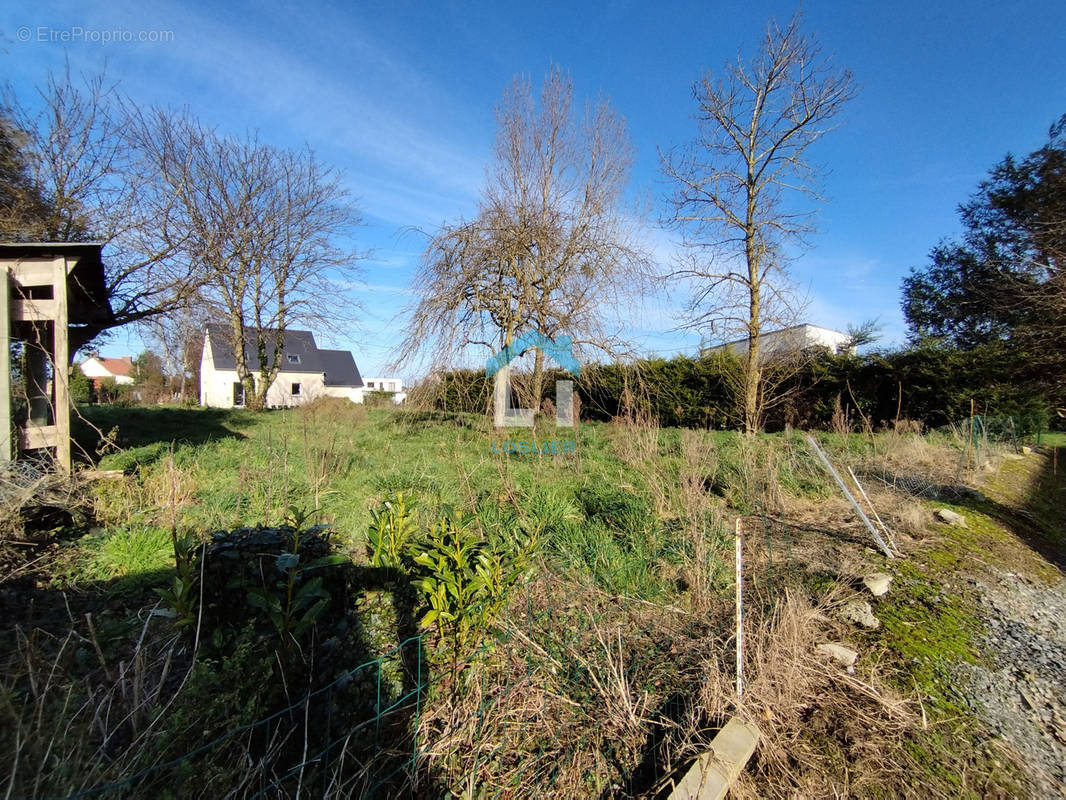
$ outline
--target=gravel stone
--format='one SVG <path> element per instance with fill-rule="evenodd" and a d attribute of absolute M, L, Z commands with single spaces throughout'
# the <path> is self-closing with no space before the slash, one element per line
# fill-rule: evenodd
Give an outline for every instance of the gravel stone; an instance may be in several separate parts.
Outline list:
<path fill-rule="evenodd" d="M 960 665 L 961 679 L 971 707 L 994 731 L 1017 750 L 1030 768 L 1035 797 L 1066 797 L 1066 691 L 1066 579 L 1053 586 L 1028 581 L 1012 573 L 1001 573 L 993 585 L 974 580 L 988 623 L 984 645 L 990 657 L 991 667 L 971 664 Z"/>

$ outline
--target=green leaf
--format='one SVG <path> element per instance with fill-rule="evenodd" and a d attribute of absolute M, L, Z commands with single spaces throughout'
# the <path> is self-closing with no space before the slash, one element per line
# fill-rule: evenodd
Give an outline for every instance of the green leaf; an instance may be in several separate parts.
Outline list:
<path fill-rule="evenodd" d="M 276 562 L 276 568 L 280 571 L 285 572 L 297 566 L 299 562 L 299 554 L 291 553 L 283 553 L 278 555 Z"/>
<path fill-rule="evenodd" d="M 281 609 L 281 602 L 275 595 L 267 593 L 261 589 L 252 589 L 247 594 L 248 605 L 265 610 L 272 613 L 280 613 Z"/>
<path fill-rule="evenodd" d="M 333 554 L 321 557 L 310 562 L 303 567 L 303 571 L 307 571 L 318 568 L 343 564 L 350 560 L 345 556 L 340 554 Z"/>

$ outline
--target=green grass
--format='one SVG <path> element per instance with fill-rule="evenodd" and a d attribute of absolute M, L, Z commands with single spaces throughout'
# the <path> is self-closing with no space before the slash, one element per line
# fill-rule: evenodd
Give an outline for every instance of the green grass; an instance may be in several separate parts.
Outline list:
<path fill-rule="evenodd" d="M 340 546 L 358 562 L 365 558 L 365 531 L 381 499 L 398 491 L 416 494 L 425 524 L 446 504 L 471 512 L 485 536 L 529 525 L 541 531 L 541 552 L 565 586 L 585 601 L 588 583 L 610 594 L 685 608 L 689 577 L 700 568 L 711 590 L 728 600 L 732 591 L 732 530 L 723 528 L 719 511 L 759 513 L 771 491 L 817 500 L 837 493 L 799 433 L 747 436 L 731 432 L 635 429 L 590 422 L 573 429 L 495 433 L 485 416 L 355 407 L 341 403 L 262 413 L 184 408 L 127 409 L 100 407 L 86 409 L 86 417 L 114 443 L 99 459 L 99 468 L 123 471 L 124 478 L 94 482 L 95 506 L 103 532 L 76 541 L 70 549 L 70 580 L 144 589 L 172 573 L 170 524 L 200 534 L 247 525 L 280 523 L 292 507 L 317 510 L 311 521 L 329 524 Z M 952 721 L 968 715 L 952 687 L 952 665 L 974 660 L 979 621 L 968 600 L 942 586 L 943 579 L 1001 531 L 973 509 L 965 509 L 971 529 L 945 529 L 943 540 L 893 564 L 897 576 L 891 592 L 876 604 L 883 629 L 868 635 L 872 645 L 890 650 L 903 693 L 919 688 L 938 727 L 907 740 L 910 756 L 940 786 L 955 785 L 964 770 L 971 733 Z M 899 438 L 819 433 L 818 440 L 834 462 L 878 457 Z M 576 451 L 565 455 L 499 454 L 501 442 L 534 439 L 576 440 Z M 691 507 L 680 489 L 683 475 L 717 498 L 718 510 Z M 575 674 L 564 682 L 569 692 L 591 690 L 572 656 L 563 649 L 551 656 Z M 375 601 L 363 608 L 365 628 L 386 641 L 396 622 L 373 620 L 383 607 Z M 827 592 L 838 579 L 831 570 L 806 575 L 813 594 Z M 589 624 L 584 603 L 568 611 L 576 616 L 567 636 Z M 706 536 L 708 564 L 694 564 L 697 536 Z M 82 433 L 87 451 L 97 451 L 87 427 Z M 586 706 L 596 698 L 575 695 L 575 702 Z"/>
<path fill-rule="evenodd" d="M 1040 445 L 1044 447 L 1066 447 L 1066 432 L 1057 431 L 1055 432 L 1042 432 L 1040 436 Z"/>
<path fill-rule="evenodd" d="M 554 455 L 493 453 L 505 437 L 495 434 L 481 416 L 335 407 L 323 411 L 287 410 L 254 415 L 245 412 L 176 408 L 119 410 L 101 407 L 87 410 L 88 418 L 105 432 L 117 427 L 117 439 L 130 447 L 102 456 L 98 467 L 126 471 L 126 480 L 98 482 L 96 503 L 113 526 L 135 519 L 141 527 L 124 532 L 123 537 L 144 536 L 146 553 L 158 552 L 152 527 L 168 527 L 170 499 L 176 492 L 184 497 L 177 515 L 178 527 L 203 533 L 245 525 L 279 523 L 291 506 L 318 510 L 315 520 L 330 524 L 344 549 L 359 557 L 371 511 L 384 496 L 400 491 L 413 492 L 429 507 L 446 504 L 474 512 L 483 526 L 509 526 L 519 517 L 538 520 L 560 565 L 584 571 L 608 591 L 644 597 L 675 590 L 671 573 L 685 546 L 677 530 L 688 513 L 673 492 L 682 462 L 680 431 L 662 430 L 645 456 L 630 456 L 629 430 L 597 423 L 556 431 L 550 426 L 536 434 L 536 440 L 575 439 L 575 453 Z M 715 470 L 733 477 L 743 473 L 741 436 L 732 433 L 705 432 L 715 454 Z M 137 564 L 151 570 L 159 562 L 132 552 L 127 556 L 99 557 L 85 574 L 100 575 Z M 657 508 L 650 500 L 657 489 L 665 504 Z M 769 452 L 768 437 L 758 445 L 762 453 Z M 177 480 L 168 471 L 171 452 Z M 526 431 L 511 438 L 534 438 Z M 128 551 L 137 549 L 123 538 Z"/>
<path fill-rule="evenodd" d="M 74 580 L 93 582 L 114 582 L 119 589 L 129 589 L 162 583 L 173 571 L 173 550 L 170 532 L 157 527 L 130 525 L 110 529 L 98 534 L 85 536 L 79 543 L 79 555 L 75 560 L 71 575 Z"/>

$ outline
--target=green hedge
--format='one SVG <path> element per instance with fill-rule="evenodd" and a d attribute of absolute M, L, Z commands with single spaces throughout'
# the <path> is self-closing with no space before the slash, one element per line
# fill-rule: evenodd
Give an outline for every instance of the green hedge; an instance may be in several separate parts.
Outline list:
<path fill-rule="evenodd" d="M 820 353 L 782 383 L 778 391 L 779 400 L 768 408 L 765 424 L 770 431 L 789 425 L 804 428 L 829 428 L 837 403 L 858 426 L 865 417 L 876 429 L 892 424 L 895 419 L 915 420 L 932 429 L 970 417 L 972 399 L 977 413 L 989 417 L 1012 417 L 1019 435 L 1047 429 L 1055 415 L 1049 413 L 1050 400 L 1040 389 L 1040 376 L 1031 374 L 1026 353 L 998 344 L 963 351 L 932 344 L 859 356 Z M 737 357 L 721 353 L 704 358 L 647 359 L 625 364 L 590 364 L 576 377 L 561 371 L 549 371 L 544 382 L 544 399 L 553 399 L 555 379 L 573 380 L 581 401 L 580 414 L 583 420 L 605 421 L 631 413 L 643 413 L 667 427 L 736 428 L 741 423 L 734 389 L 742 365 Z M 439 410 L 485 413 L 490 406 L 492 384 L 483 371 L 461 370 L 445 373 L 424 397 Z"/>

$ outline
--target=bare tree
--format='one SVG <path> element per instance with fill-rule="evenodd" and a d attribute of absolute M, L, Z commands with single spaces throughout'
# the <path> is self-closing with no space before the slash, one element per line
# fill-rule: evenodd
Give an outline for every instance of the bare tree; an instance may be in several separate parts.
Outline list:
<path fill-rule="evenodd" d="M 174 196 L 162 188 L 130 137 L 129 109 L 103 75 L 75 81 L 68 70 L 50 75 L 34 101 L 16 97 L 9 86 L 5 91 L 3 116 L 28 174 L 29 190 L 22 192 L 21 203 L 7 214 L 14 224 L 2 226 L 4 237 L 24 241 L 97 241 L 105 244 L 105 280 L 110 309 L 101 308 L 96 319 L 71 330 L 71 354 L 108 329 L 180 308 L 197 286 L 199 277 L 189 273 L 182 261 L 174 257 L 182 243 L 173 235 Z"/>
<path fill-rule="evenodd" d="M 29 160 L 26 153 L 26 144 L 29 138 L 5 112 L 0 117 L 0 241 L 17 241 L 35 238 L 32 233 L 46 215 L 50 212 L 33 181 Z"/>
<path fill-rule="evenodd" d="M 198 399 L 199 391 L 200 365 L 206 327 L 213 317 L 210 305 L 198 295 L 189 299 L 185 307 L 180 310 L 158 315 L 145 320 L 139 326 L 142 340 L 153 347 L 162 359 L 164 370 L 168 377 L 171 391 L 179 400 Z"/>
<path fill-rule="evenodd" d="M 169 229 L 163 235 L 173 240 L 190 273 L 198 277 L 199 297 L 227 320 L 238 373 L 249 407 L 263 408 L 268 390 L 279 372 L 286 329 L 298 322 L 338 330 L 354 308 L 340 283 L 355 273 L 357 256 L 346 244 L 360 218 L 334 171 L 318 162 L 310 149 L 295 151 L 278 149 L 261 143 L 255 135 L 227 139 L 188 116 L 158 110 L 138 117 L 135 125 L 138 147 L 175 201 Z"/>
<path fill-rule="evenodd" d="M 637 303 L 651 261 L 639 241 L 636 217 L 626 212 L 623 197 L 633 158 L 624 120 L 603 99 L 575 112 L 571 79 L 556 67 L 545 78 L 538 102 L 528 79 L 516 78 L 497 109 L 497 132 L 493 161 L 475 220 L 445 226 L 430 240 L 414 282 L 418 300 L 411 306 L 404 356 L 427 350 L 438 366 L 478 345 L 487 348 L 486 355 L 514 342 L 517 335 L 532 329 L 550 338 L 568 334 L 578 350 L 593 348 L 612 355 L 625 349 L 619 326 L 612 328 L 611 312 Z M 543 354 L 537 351 L 534 362 L 531 393 L 538 408 L 543 377 Z"/>
<path fill-rule="evenodd" d="M 787 290 L 788 245 L 799 244 L 810 230 L 810 212 L 799 207 L 802 198 L 817 199 L 817 172 L 806 158 L 806 149 L 829 129 L 828 124 L 854 92 L 850 71 L 837 69 L 812 40 L 801 33 L 798 13 L 783 30 L 775 22 L 769 25 L 759 52 L 749 63 L 739 59 L 726 65 L 720 77 L 706 72 L 694 87 L 700 135 L 688 149 L 661 156 L 663 173 L 676 184 L 671 222 L 681 229 L 691 256 L 675 276 L 693 280 L 696 290 L 689 303 L 689 327 L 700 328 L 720 322 L 749 340 L 744 360 L 742 403 L 746 431 L 758 430 L 765 405 L 761 340 L 764 325 L 775 320 L 791 305 Z"/>

